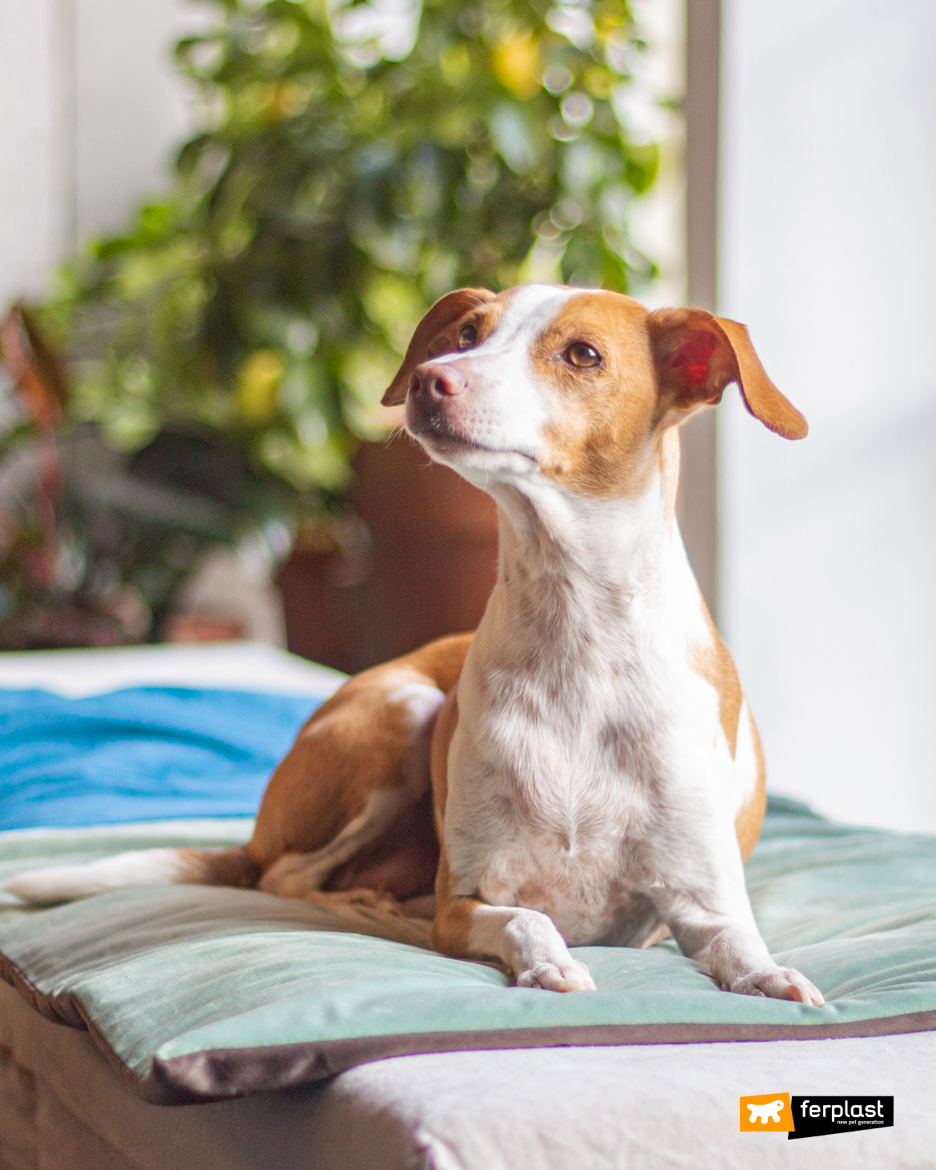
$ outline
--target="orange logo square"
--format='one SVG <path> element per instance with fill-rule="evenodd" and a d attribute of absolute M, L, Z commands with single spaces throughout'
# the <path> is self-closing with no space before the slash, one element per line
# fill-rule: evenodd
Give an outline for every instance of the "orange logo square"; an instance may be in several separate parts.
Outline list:
<path fill-rule="evenodd" d="M 745 1132 L 793 1132 L 794 1124 L 789 1093 L 774 1093 L 751 1096 L 741 1096 L 740 1101 L 740 1131 Z"/>

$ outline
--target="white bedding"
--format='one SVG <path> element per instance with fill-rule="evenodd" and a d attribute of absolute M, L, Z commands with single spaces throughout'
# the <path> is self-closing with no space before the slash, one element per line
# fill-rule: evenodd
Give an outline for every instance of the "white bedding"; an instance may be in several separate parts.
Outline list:
<path fill-rule="evenodd" d="M 199 645 L 156 645 L 119 648 L 0 653 L 0 687 L 11 689 L 40 688 L 76 698 L 123 688 L 143 686 L 174 686 L 294 694 L 329 694 L 344 682 L 344 675 L 264 643 L 254 642 L 230 642 Z"/>
<path fill-rule="evenodd" d="M 936 1127 L 932 1099 L 936 1059 L 936 1033 L 920 1033 L 868 1039 L 450 1053 L 396 1058 L 359 1066 L 327 1082 L 299 1091 L 216 1104 L 169 1108 L 147 1104 L 130 1092 L 87 1035 L 43 1021 L 13 990 L 0 983 L 0 1167 L 13 1170 L 185 1170 L 751 1170 L 922 1170 L 936 1166 Z M 811 1095 L 895 1095 L 895 1128 L 788 1142 L 784 1134 L 739 1133 L 739 1095 L 777 1092 Z M 4 1160 L 4 1154 L 31 1144 L 43 1151 L 41 1162 Z M 3 1051 L 15 1058 L 4 1080 Z"/>
<path fill-rule="evenodd" d="M 402 1058 L 361 1066 L 341 1075 L 323 1092 L 321 1108 L 334 1134 L 344 1129 L 375 1139 L 381 1125 L 392 1121 L 402 1147 L 396 1162 L 337 1160 L 330 1169 L 424 1166 L 439 1170 L 781 1170 L 884 1170 L 889 1167 L 922 1168 L 936 1166 L 936 1119 L 932 1103 L 936 1077 L 936 1032 L 866 1039 L 525 1050 L 439 1054 Z M 776 1092 L 804 1095 L 895 1095 L 895 1128 L 789 1141 L 784 1133 L 739 1133 L 739 1096 Z"/>

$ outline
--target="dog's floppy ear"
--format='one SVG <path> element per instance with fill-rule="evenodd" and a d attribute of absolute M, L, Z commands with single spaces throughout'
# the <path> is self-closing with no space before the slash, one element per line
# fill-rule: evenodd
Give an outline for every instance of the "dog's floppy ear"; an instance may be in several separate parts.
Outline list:
<path fill-rule="evenodd" d="M 495 294 L 487 290 L 464 288 L 446 294 L 433 305 L 417 327 L 408 347 L 402 365 L 382 398 L 382 404 L 386 406 L 398 405 L 404 402 L 412 373 L 417 366 L 444 350 L 432 351 L 432 344 L 442 330 L 451 325 L 471 310 L 493 299 Z"/>
<path fill-rule="evenodd" d="M 649 314 L 648 329 L 661 397 L 661 416 L 672 409 L 687 412 L 698 406 L 718 404 L 728 383 L 736 382 L 748 411 L 772 431 L 788 439 L 803 439 L 809 430 L 805 418 L 777 389 L 767 375 L 754 349 L 745 326 L 731 320 L 715 317 L 703 309 L 659 309 Z"/>

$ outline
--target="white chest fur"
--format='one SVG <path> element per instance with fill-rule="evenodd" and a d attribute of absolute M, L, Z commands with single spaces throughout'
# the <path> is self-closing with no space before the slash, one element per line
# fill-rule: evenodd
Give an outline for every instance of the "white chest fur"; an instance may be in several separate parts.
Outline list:
<path fill-rule="evenodd" d="M 478 894 L 487 904 L 526 907 L 547 913 L 569 943 L 639 942 L 658 921 L 650 897 L 654 889 L 693 867 L 684 842 L 716 821 L 728 827 L 756 776 L 739 776 L 719 723 L 717 694 L 690 666 L 690 645 L 711 636 L 677 530 L 655 522 L 653 499 L 624 518 L 629 539 L 619 548 L 607 527 L 596 543 L 610 554 L 596 560 L 542 538 L 541 522 L 535 522 L 537 540 L 530 542 L 528 506 L 521 513 L 508 498 L 510 526 L 503 536 L 500 578 L 459 683 L 459 724 L 451 745 L 445 825 L 446 846 L 458 894 Z M 705 886 L 705 875 L 686 872 L 685 879 Z M 576 531 L 589 530 L 578 515 Z"/>

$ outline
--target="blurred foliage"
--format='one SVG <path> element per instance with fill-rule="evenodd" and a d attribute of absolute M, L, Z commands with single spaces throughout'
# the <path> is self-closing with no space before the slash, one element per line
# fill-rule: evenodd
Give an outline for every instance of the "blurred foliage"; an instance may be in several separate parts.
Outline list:
<path fill-rule="evenodd" d="M 214 27 L 177 45 L 178 66 L 200 87 L 206 128 L 179 152 L 175 185 L 163 201 L 146 206 L 127 235 L 97 243 L 68 271 L 65 294 L 45 315 L 65 328 L 76 380 L 70 416 L 99 424 L 111 445 L 138 450 L 169 422 L 223 431 L 246 449 L 259 477 L 277 490 L 251 497 L 294 512 L 339 496 L 349 485 L 349 461 L 357 438 L 378 438 L 387 422 L 377 404 L 421 315 L 433 300 L 460 284 L 499 288 L 534 279 L 626 290 L 633 275 L 650 276 L 653 267 L 627 243 L 627 205 L 655 179 L 657 149 L 630 142 L 622 119 L 635 54 L 641 51 L 625 0 L 476 0 L 426 0 L 421 10 L 391 3 L 325 5 L 325 0 L 214 0 Z"/>
<path fill-rule="evenodd" d="M 62 425 L 71 408 L 67 377 L 27 306 L 17 303 L 0 323 L 0 649 L 25 649 L 130 643 L 157 635 L 171 612 L 177 591 L 211 545 L 239 544 L 242 552 L 269 564 L 289 551 L 290 533 L 284 525 L 269 521 L 244 535 L 245 524 L 266 487 L 241 444 L 222 431 L 166 423 L 151 441 L 133 453 L 121 452 L 104 442 L 97 424 Z"/>

